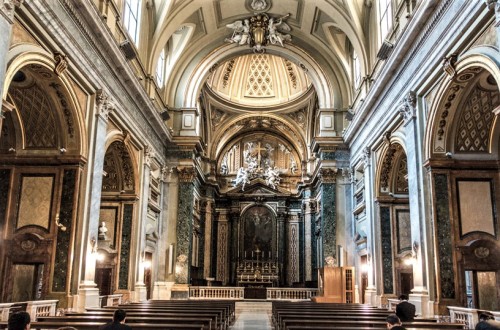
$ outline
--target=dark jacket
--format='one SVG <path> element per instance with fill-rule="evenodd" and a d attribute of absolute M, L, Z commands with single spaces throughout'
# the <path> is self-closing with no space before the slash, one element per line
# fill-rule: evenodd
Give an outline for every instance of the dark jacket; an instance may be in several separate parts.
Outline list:
<path fill-rule="evenodd" d="M 130 326 L 116 322 L 110 322 L 100 327 L 99 330 L 132 330 L 132 328 Z"/>
<path fill-rule="evenodd" d="M 415 316 L 416 307 L 412 304 L 407 301 L 401 301 L 396 307 L 396 314 L 400 319 L 402 322 L 406 322 L 413 321 L 413 320 Z"/>
<path fill-rule="evenodd" d="M 487 321 L 482 321 L 477 324 L 475 328 L 475 330 L 500 330 L 500 322 L 493 320 L 485 320 Z"/>

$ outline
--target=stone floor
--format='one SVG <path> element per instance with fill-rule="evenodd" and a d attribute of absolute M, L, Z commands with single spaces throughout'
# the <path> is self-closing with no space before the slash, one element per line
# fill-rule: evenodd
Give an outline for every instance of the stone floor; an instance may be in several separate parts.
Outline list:
<path fill-rule="evenodd" d="M 230 328 L 230 330 L 258 330 L 273 329 L 271 321 L 271 315 L 272 307 L 271 302 L 261 301 L 238 301 L 235 306 L 236 318 L 235 322 Z"/>

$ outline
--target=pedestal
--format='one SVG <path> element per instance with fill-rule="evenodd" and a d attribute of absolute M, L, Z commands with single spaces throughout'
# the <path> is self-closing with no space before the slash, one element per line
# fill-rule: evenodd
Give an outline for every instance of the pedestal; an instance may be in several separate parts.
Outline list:
<path fill-rule="evenodd" d="M 99 290 L 94 282 L 89 283 L 85 283 L 81 284 L 78 293 L 78 304 L 77 308 L 79 312 L 85 312 L 86 308 L 99 308 Z"/>
<path fill-rule="evenodd" d="M 171 298 L 172 300 L 177 299 L 188 299 L 189 297 L 189 285 L 187 284 L 181 284 L 177 283 L 172 287 L 171 292 Z"/>
<path fill-rule="evenodd" d="M 175 283 L 176 282 L 155 282 L 154 285 L 153 291 L 152 300 L 170 300 L 171 296 L 172 288 Z"/>
<path fill-rule="evenodd" d="M 134 298 L 134 302 L 139 302 L 146 301 L 147 299 L 147 289 L 144 283 L 138 283 L 135 285 Z"/>
<path fill-rule="evenodd" d="M 434 316 L 433 315 L 433 311 L 429 306 L 430 304 L 429 299 L 429 295 L 425 292 L 419 292 L 417 293 L 413 293 L 409 295 L 409 302 L 415 305 L 416 309 L 416 313 L 417 315 L 425 318 Z"/>
<path fill-rule="evenodd" d="M 366 303 L 371 305 L 372 306 L 378 306 L 377 301 L 376 287 L 367 287 L 364 294 L 365 294 L 365 301 Z"/>

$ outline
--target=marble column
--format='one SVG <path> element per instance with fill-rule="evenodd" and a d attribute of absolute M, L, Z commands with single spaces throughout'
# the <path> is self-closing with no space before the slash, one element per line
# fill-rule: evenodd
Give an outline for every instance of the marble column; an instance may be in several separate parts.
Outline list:
<path fill-rule="evenodd" d="M 285 227 L 286 211 L 280 211 L 279 209 L 277 217 L 277 227 L 278 225 L 277 232 L 278 230 L 277 237 L 278 237 L 277 244 L 277 258 L 278 264 L 280 268 L 280 286 L 284 286 L 286 282 L 285 275 L 285 271 L 286 267 L 285 263 L 286 257 L 286 252 L 287 240 L 285 234 Z"/>
<path fill-rule="evenodd" d="M 369 227 L 367 231 L 367 263 L 368 267 L 367 271 L 368 283 L 365 293 L 365 302 L 374 306 L 378 305 L 379 296 L 377 295 L 376 278 L 377 272 L 374 270 L 380 269 L 378 264 L 379 258 L 374 258 L 377 254 L 376 249 L 376 242 L 375 238 L 377 232 L 375 223 L 373 198 L 374 186 L 374 180 L 375 176 L 373 172 L 373 166 L 371 166 L 371 154 L 370 150 L 367 146 L 363 151 L 364 174 L 363 178 L 364 182 L 364 189 L 366 208 L 365 207 L 366 218 L 369 223 Z"/>
<path fill-rule="evenodd" d="M 337 258 L 336 252 L 337 246 L 336 242 L 337 238 L 336 236 L 337 232 L 336 213 L 336 180 L 337 168 L 321 168 L 319 173 L 321 182 L 320 184 L 321 198 L 321 207 L 319 211 L 321 215 L 321 230 L 323 251 L 322 252 L 323 258 L 322 263 L 327 258 L 331 257 L 335 259 Z"/>
<path fill-rule="evenodd" d="M 213 214 L 214 200 L 210 200 L 206 201 L 205 210 L 204 243 L 204 254 L 203 275 L 205 279 L 211 277 L 211 266 L 212 254 L 211 241 L 212 243 Z"/>
<path fill-rule="evenodd" d="M 151 162 L 154 155 L 152 148 L 148 144 L 144 148 L 144 163 L 142 176 L 141 203 L 141 207 L 136 237 L 138 244 L 137 243 L 136 265 L 138 265 L 137 269 L 134 293 L 135 294 L 134 301 L 138 302 L 147 300 L 147 289 L 144 282 L 144 265 L 143 260 L 145 255 L 146 243 L 146 227 L 148 220 L 148 206 L 151 176 Z"/>
<path fill-rule="evenodd" d="M 313 266 L 312 262 L 314 255 L 312 249 L 312 242 L 313 238 L 312 227 L 313 226 L 316 209 L 316 201 L 307 197 L 303 202 L 304 218 L 304 257 L 304 281 L 308 282 L 313 280 Z M 308 190 L 307 195 L 310 196 L 310 192 Z"/>
<path fill-rule="evenodd" d="M 0 38 L 0 102 L 0 129 L 1 127 L 3 117 L 2 112 L 2 104 L 3 98 L 6 68 L 7 62 L 7 56 L 9 49 L 11 38 L 12 30 L 12 26 L 14 22 L 14 16 L 15 8 L 20 6 L 25 0 L 3 0 L 0 6 L 0 34 L 3 38 Z"/>
<path fill-rule="evenodd" d="M 96 120 L 95 127 L 91 141 L 93 142 L 91 151 L 91 155 L 88 165 L 89 180 L 86 191 L 88 195 L 86 197 L 87 210 L 81 227 L 82 235 L 81 250 L 77 252 L 76 259 L 79 264 L 77 267 L 81 267 L 82 277 L 78 291 L 78 310 L 83 310 L 88 307 L 99 307 L 99 291 L 95 282 L 96 253 L 97 245 L 101 198 L 103 171 L 105 153 L 107 126 L 109 114 L 116 108 L 105 91 L 99 90 L 96 94 Z"/>
<path fill-rule="evenodd" d="M 416 116 L 416 93 L 410 92 L 405 98 L 398 110 L 404 121 L 406 151 L 407 153 L 409 199 L 411 228 L 412 250 L 412 254 L 414 258 L 413 271 L 413 277 L 414 287 L 410 296 L 410 301 L 416 305 L 417 313 L 425 317 L 434 312 L 429 310 L 429 297 L 427 285 L 427 279 L 426 266 L 429 261 L 427 259 L 424 232 L 426 228 L 422 192 L 423 179 L 421 155 L 421 147 L 418 142 L 421 137 L 419 137 Z"/>
<path fill-rule="evenodd" d="M 230 248 L 228 251 L 228 257 L 230 261 L 230 268 L 228 276 L 228 283 L 226 284 L 232 285 L 236 285 L 236 269 L 238 260 L 239 242 L 238 237 L 239 211 L 237 208 L 233 208 L 230 214 L 229 230 L 230 232 Z"/>
<path fill-rule="evenodd" d="M 227 209 L 222 209 L 218 212 L 217 227 L 217 255 L 216 259 L 217 265 L 216 280 L 222 282 L 223 284 L 227 282 L 228 276 L 228 267 L 229 259 L 228 255 L 229 233 L 229 223 L 228 219 L 229 215 Z"/>
<path fill-rule="evenodd" d="M 293 213 L 289 214 L 287 224 L 287 240 L 288 244 L 287 253 L 287 275 L 286 282 L 287 280 L 287 285 L 292 286 L 294 282 L 299 282 L 300 264 L 299 259 L 300 261 L 299 237 L 300 227 L 299 214 Z"/>
<path fill-rule="evenodd" d="M 191 166 L 187 167 L 178 168 L 179 188 L 178 211 L 178 216 L 176 232 L 177 236 L 176 262 L 175 279 L 177 284 L 188 284 L 190 277 L 191 252 L 192 248 L 192 238 L 193 230 L 192 226 L 193 218 L 195 178 L 195 168 Z"/>

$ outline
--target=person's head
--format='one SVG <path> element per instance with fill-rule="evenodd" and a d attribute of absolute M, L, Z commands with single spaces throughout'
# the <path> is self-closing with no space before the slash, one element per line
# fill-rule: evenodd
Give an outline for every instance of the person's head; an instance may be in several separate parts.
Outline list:
<path fill-rule="evenodd" d="M 30 328 L 30 317 L 29 313 L 22 311 L 21 312 L 17 312 L 10 315 L 8 321 L 8 330 L 29 330 Z"/>
<path fill-rule="evenodd" d="M 391 329 L 395 326 L 400 326 L 401 324 L 401 322 L 398 316 L 394 314 L 389 314 L 391 315 L 387 316 L 386 321 L 387 325 L 387 329 Z"/>
<path fill-rule="evenodd" d="M 479 314 L 479 321 L 482 321 L 493 320 L 494 318 L 493 314 L 488 312 L 483 312 Z"/>
<path fill-rule="evenodd" d="M 400 300 L 406 300 L 406 302 L 409 298 L 408 295 L 405 294 L 401 294 L 399 297 Z"/>
<path fill-rule="evenodd" d="M 113 316 L 113 321 L 116 322 L 120 322 L 120 323 L 124 322 L 125 318 L 126 318 L 126 314 L 125 310 L 121 309 L 116 309 Z"/>

